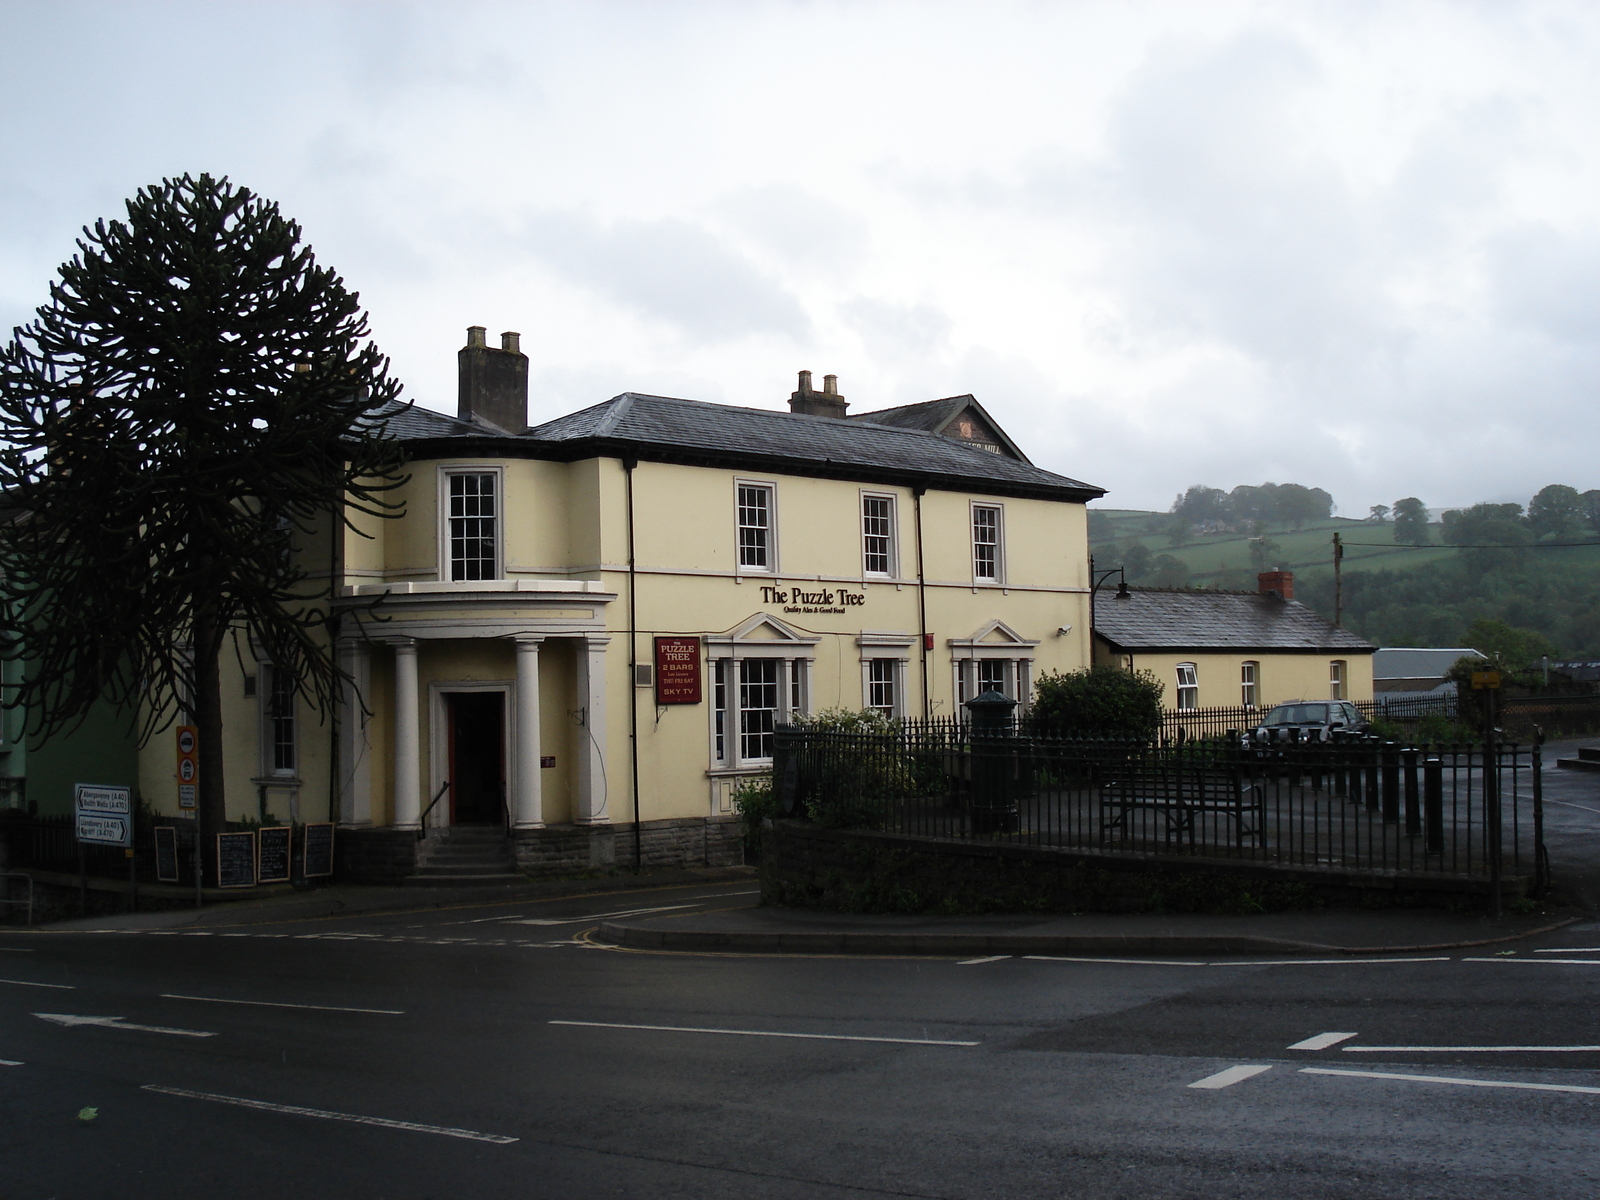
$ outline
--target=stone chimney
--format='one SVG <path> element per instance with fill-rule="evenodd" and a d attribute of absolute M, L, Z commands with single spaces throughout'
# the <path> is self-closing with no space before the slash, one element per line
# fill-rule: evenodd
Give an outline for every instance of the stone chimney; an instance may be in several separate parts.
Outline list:
<path fill-rule="evenodd" d="M 472 326 L 467 329 L 467 344 L 458 352 L 458 416 L 461 420 L 488 426 L 503 433 L 520 434 L 528 428 L 528 358 L 520 352 L 520 333 L 507 331 L 501 335 L 502 346 L 497 350 L 486 345 L 486 327 Z"/>
<path fill-rule="evenodd" d="M 1284 600 L 1293 600 L 1294 596 L 1293 591 L 1294 577 L 1292 572 L 1278 570 L 1258 574 L 1258 593 L 1275 595 Z"/>
<path fill-rule="evenodd" d="M 842 419 L 846 416 L 847 402 L 837 391 L 837 375 L 824 376 L 824 386 L 821 392 L 814 391 L 812 385 L 812 372 L 803 369 L 799 374 L 797 390 L 790 397 L 790 409 L 792 413 Z"/>

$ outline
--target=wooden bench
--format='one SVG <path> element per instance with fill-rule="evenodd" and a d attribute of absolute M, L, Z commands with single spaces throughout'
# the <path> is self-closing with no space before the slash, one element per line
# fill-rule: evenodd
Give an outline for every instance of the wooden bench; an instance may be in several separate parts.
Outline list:
<path fill-rule="evenodd" d="M 1196 819 L 1210 814 L 1225 817 L 1233 823 L 1233 844 L 1243 844 L 1246 839 L 1259 843 L 1263 833 L 1264 788 L 1238 770 L 1176 765 L 1169 768 L 1140 766 L 1111 778 L 1101 787 L 1099 799 L 1102 843 L 1119 833 L 1124 837 L 1134 836 L 1129 817 L 1142 809 L 1159 813 L 1165 820 L 1165 839 L 1196 843 Z"/>

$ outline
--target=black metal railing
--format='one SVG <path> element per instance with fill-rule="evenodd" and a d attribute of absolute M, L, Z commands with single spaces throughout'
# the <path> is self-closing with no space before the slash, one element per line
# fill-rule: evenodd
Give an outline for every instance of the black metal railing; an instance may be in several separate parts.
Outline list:
<path fill-rule="evenodd" d="M 1266 707 L 1219 706 L 1181 710 L 1164 710 L 1160 736 L 1167 741 L 1177 740 L 1180 730 L 1185 738 L 1209 738 L 1255 727 L 1270 710 Z M 1371 701 L 1356 701 L 1356 706 L 1368 720 L 1379 718 L 1394 721 L 1408 722 L 1430 716 L 1457 717 L 1457 702 L 1454 693 L 1437 696 L 1379 697 Z"/>
<path fill-rule="evenodd" d="M 1029 737 L 1025 725 L 982 735 L 959 723 L 918 723 L 884 734 L 851 734 L 780 727 L 776 738 L 775 783 L 783 810 L 829 826 L 1120 855 L 1184 855 L 1304 869 L 1478 877 L 1531 876 L 1542 886 L 1542 859 L 1534 852 L 1542 763 L 1537 744 L 1501 745 L 1487 759 L 1482 745 L 1407 746 L 1367 738 L 1343 743 L 1278 745 L 1266 751 L 1221 738 L 1164 744 Z"/>

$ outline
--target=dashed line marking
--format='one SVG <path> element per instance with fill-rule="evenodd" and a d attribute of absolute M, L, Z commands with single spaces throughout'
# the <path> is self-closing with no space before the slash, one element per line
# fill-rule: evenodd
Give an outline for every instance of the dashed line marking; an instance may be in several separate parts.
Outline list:
<path fill-rule="evenodd" d="M 1593 953 L 1600 952 L 1600 947 L 1564 947 L 1566 948 L 1542 949 L 1535 949 L 1531 953 L 1540 954 L 1581 953 Z"/>
<path fill-rule="evenodd" d="M 203 1002 L 252 1006 L 258 1006 L 326 1011 L 394 1015 L 404 1015 L 404 1010 L 394 1010 L 295 1003 L 194 996 L 194 995 L 163 993 L 160 998 L 167 998 Z"/>
<path fill-rule="evenodd" d="M 1342 1042 L 1358 1036 L 1356 1032 L 1325 1032 L 1305 1039 L 1286 1048 L 1290 1050 L 1298 1050 L 1313 1051 L 1327 1049 Z"/>
<path fill-rule="evenodd" d="M 898 1038 L 876 1036 L 840 1035 L 695 1027 L 689 1027 L 559 1020 L 550 1020 L 550 1025 L 728 1035 L 795 1039 L 969 1047 L 978 1046 L 981 1042 L 973 1041 Z"/>
<path fill-rule="evenodd" d="M 1011 958 L 1011 955 L 995 955 L 993 956 L 983 957 L 960 961 L 955 965 L 978 965 L 1001 961 Z"/>
<path fill-rule="evenodd" d="M 1228 1087 L 1271 1070 L 1271 1065 L 1236 1065 L 1186 1085 L 1192 1089 L 1216 1090 Z"/>
<path fill-rule="evenodd" d="M 30 981 L 24 981 L 9 979 L 0 979 L 0 984 L 5 984 L 62 990 L 77 990 L 73 985 L 63 985 Z"/>
<path fill-rule="evenodd" d="M 1346 1070 L 1319 1068 L 1301 1068 L 1300 1073 L 1370 1079 L 1382 1079 L 1473 1087 L 1560 1092 L 1600 1095 L 1600 1088 L 1576 1085 L 1565 1085 L 1418 1075 L 1401 1073 Z"/>
<path fill-rule="evenodd" d="M 195 1099 L 257 1110 L 362 1124 L 411 1132 L 420 1132 L 503 1145 L 517 1142 L 517 1138 L 449 1127 L 443 1127 L 391 1119 L 287 1105 L 151 1084 L 143 1085 L 141 1090 L 177 1097 Z"/>
<path fill-rule="evenodd" d="M 1511 963 L 1553 965 L 1575 965 L 1600 966 L 1600 959 L 1557 959 L 1553 958 L 1539 959 L 1524 959 L 1505 957 L 1464 957 L 1459 961 L 1466 962 L 1493 963 Z"/>

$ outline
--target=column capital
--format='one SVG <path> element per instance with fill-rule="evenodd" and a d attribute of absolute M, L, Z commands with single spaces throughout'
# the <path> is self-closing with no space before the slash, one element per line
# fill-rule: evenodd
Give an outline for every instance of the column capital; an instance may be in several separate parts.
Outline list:
<path fill-rule="evenodd" d="M 396 654 L 406 653 L 411 654 L 416 653 L 418 648 L 418 639 L 410 637 L 394 637 L 384 639 L 393 649 Z"/>
<path fill-rule="evenodd" d="M 510 635 L 510 639 L 517 645 L 518 649 L 526 648 L 535 649 L 546 639 L 544 635 L 540 634 L 519 633 L 519 634 Z"/>

